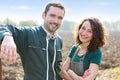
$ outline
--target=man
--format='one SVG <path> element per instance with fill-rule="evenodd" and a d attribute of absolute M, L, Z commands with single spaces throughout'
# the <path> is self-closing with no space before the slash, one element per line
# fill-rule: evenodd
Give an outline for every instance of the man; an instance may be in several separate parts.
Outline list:
<path fill-rule="evenodd" d="M 14 27 L 11 25 L 7 25 L 3 27 L 0 27 L 0 33 L 1 47 L 0 57 L 5 58 L 6 58 L 10 61 L 15 61 L 17 52 L 19 53 L 23 65 L 24 73 L 24 80 L 62 80 L 59 74 L 60 70 L 60 63 L 62 60 L 61 50 L 62 48 L 62 42 L 61 38 L 57 33 L 56 31 L 60 26 L 62 22 L 63 18 L 65 14 L 65 10 L 63 6 L 59 3 L 49 3 L 46 7 L 44 13 L 43 11 L 42 17 L 44 20 L 43 25 L 38 27 L 28 28 L 30 27 Z"/>

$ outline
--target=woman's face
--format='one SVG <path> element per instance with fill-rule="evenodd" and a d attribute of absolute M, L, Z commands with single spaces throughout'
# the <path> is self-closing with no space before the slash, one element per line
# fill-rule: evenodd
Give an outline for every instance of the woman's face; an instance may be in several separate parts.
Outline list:
<path fill-rule="evenodd" d="M 82 43 L 90 43 L 91 39 L 92 39 L 93 33 L 90 22 L 89 21 L 85 21 L 81 27 L 79 31 L 79 38 Z"/>

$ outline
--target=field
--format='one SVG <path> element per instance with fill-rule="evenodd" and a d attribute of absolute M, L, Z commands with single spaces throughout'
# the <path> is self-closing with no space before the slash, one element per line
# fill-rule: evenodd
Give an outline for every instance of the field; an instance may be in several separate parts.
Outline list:
<path fill-rule="evenodd" d="M 102 48 L 103 54 L 102 64 L 100 68 L 100 70 L 97 77 L 97 80 L 120 80 L 120 50 L 119 52 L 120 48 L 120 32 L 112 31 L 110 32 L 109 32 L 107 44 Z M 2 75 L 3 80 L 23 80 L 23 74 L 24 76 L 23 72 L 21 61 L 19 57 L 18 58 L 18 59 L 16 63 L 12 64 L 7 63 L 2 61 L 2 67 L 3 73 L 2 71 L 3 77 Z M 74 40 L 73 33 L 60 31 L 61 32 L 59 32 L 63 39 L 63 51 L 62 49 L 63 61 L 64 61 L 70 48 L 74 43 Z"/>

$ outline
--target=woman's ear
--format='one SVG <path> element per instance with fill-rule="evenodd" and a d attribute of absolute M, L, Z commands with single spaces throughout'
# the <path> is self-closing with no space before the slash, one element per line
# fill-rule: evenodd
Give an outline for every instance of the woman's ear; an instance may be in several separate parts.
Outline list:
<path fill-rule="evenodd" d="M 42 17 L 44 20 L 45 17 L 45 13 L 43 11 L 42 13 Z"/>

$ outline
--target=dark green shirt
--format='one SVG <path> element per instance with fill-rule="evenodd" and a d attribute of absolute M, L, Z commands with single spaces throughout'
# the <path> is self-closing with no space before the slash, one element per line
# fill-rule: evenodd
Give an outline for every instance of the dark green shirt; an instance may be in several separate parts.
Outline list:
<path fill-rule="evenodd" d="M 90 65 L 90 63 L 93 63 L 98 65 L 99 66 L 100 66 L 102 58 L 102 53 L 100 49 L 97 49 L 93 51 L 88 51 L 86 54 L 83 62 L 84 66 L 84 71 L 88 69 Z M 71 58 L 72 58 L 75 52 L 75 51 L 77 48 L 74 44 L 69 52 L 68 56 Z M 81 57 L 82 56 L 78 56 L 76 53 L 75 59 L 74 57 L 73 61 L 78 62 L 79 62 L 79 61 Z"/>

